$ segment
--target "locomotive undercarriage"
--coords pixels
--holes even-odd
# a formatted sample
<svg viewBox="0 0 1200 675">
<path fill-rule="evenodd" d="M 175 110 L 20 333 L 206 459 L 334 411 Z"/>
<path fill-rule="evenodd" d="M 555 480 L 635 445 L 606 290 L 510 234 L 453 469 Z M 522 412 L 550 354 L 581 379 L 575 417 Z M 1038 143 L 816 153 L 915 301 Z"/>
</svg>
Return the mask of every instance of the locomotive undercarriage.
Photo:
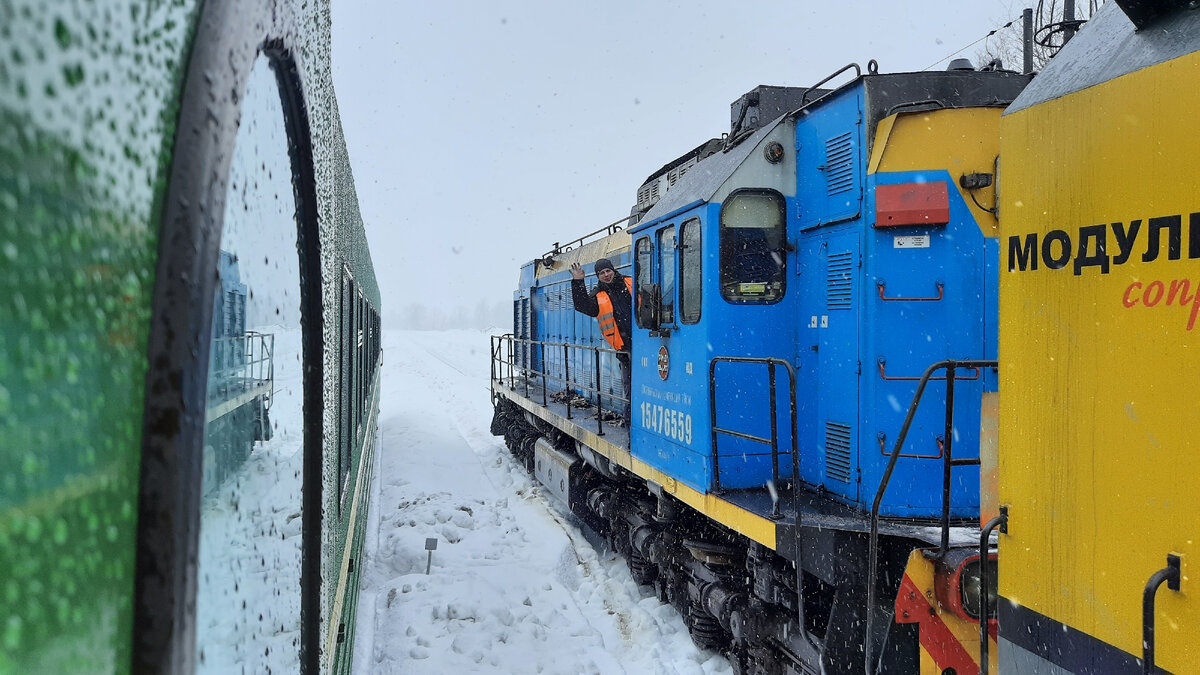
<svg viewBox="0 0 1200 675">
<path fill-rule="evenodd" d="M 492 424 L 492 434 L 504 435 L 508 449 L 585 523 L 626 559 L 633 580 L 652 589 L 658 599 L 677 608 L 697 646 L 725 653 L 737 674 L 776 675 L 823 673 L 863 673 L 867 544 L 863 533 L 825 528 L 804 528 L 797 551 L 777 552 L 710 520 L 649 482 L 609 462 L 605 457 L 501 397 Z M 875 645 L 883 645 L 879 673 L 915 672 L 919 670 L 916 624 L 895 624 L 890 619 L 891 608 L 912 542 L 892 539 L 881 547 Z M 797 576 L 797 559 L 803 572 Z"/>
</svg>

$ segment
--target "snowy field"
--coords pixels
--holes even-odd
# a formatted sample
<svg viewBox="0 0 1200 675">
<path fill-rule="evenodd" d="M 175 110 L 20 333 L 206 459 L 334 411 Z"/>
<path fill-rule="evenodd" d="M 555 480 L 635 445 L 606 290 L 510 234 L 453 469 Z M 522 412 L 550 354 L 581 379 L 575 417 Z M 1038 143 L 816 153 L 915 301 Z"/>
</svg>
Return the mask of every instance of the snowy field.
<svg viewBox="0 0 1200 675">
<path fill-rule="evenodd" d="M 679 615 L 633 582 L 623 561 L 606 550 L 596 550 L 573 524 L 569 515 L 514 462 L 500 438 L 490 436 L 491 409 L 487 388 L 489 373 L 487 332 L 472 331 L 385 331 L 379 449 L 367 533 L 365 563 L 357 622 L 354 673 L 423 673 L 672 674 L 731 673 L 729 663 L 720 655 L 695 648 Z M 426 537 L 439 540 L 427 576 Z"/>
</svg>

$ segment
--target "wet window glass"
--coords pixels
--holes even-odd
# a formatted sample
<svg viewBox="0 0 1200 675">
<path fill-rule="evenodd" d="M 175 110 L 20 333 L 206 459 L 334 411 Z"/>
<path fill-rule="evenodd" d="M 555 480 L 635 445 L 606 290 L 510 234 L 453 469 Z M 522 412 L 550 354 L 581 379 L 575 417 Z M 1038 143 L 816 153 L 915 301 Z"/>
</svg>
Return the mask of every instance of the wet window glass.
<svg viewBox="0 0 1200 675">
<path fill-rule="evenodd" d="M 339 459 L 338 496 L 339 510 L 345 507 L 345 497 L 349 494 L 347 482 L 351 474 L 351 464 L 353 456 L 353 444 L 352 419 L 353 403 L 351 394 L 353 377 L 352 361 L 354 352 L 350 340 L 353 333 L 351 329 L 354 313 L 355 285 L 348 269 L 343 270 L 340 314 L 342 344 L 340 351 L 342 361 L 339 371 L 343 380 L 340 390 L 341 404 L 341 417 L 339 423 L 339 442 L 340 446 Z"/>
<path fill-rule="evenodd" d="M 133 646 L 139 495 L 147 358 L 162 192 L 169 173 L 176 106 L 198 3 L 74 2 L 0 1 L 0 673 L 115 672 L 129 668 Z"/>
<path fill-rule="evenodd" d="M 299 259 L 291 163 L 279 88 L 266 56 L 258 58 L 245 91 L 229 182 L 214 297 L 202 478 L 203 486 L 197 602 L 197 666 L 200 673 L 261 672 L 299 672 L 303 427 Z"/>
<path fill-rule="evenodd" d="M 784 198 L 776 192 L 765 190 L 749 190 L 734 192 L 723 204 L 720 219 L 720 277 L 722 296 L 729 301 L 743 303 L 763 303 L 778 301 L 785 292 L 786 242 Z"/>
<path fill-rule="evenodd" d="M 670 324 L 674 323 L 675 293 L 675 279 L 676 269 L 675 260 L 676 252 L 675 248 L 676 242 L 675 227 L 671 226 L 662 230 L 659 235 L 660 253 L 660 266 L 662 301 L 661 308 L 661 324 Z"/>
<path fill-rule="evenodd" d="M 697 323 L 700 317 L 701 299 L 701 246 L 700 223 L 698 219 L 692 219 L 683 224 L 680 235 L 680 313 L 683 324 Z"/>
</svg>

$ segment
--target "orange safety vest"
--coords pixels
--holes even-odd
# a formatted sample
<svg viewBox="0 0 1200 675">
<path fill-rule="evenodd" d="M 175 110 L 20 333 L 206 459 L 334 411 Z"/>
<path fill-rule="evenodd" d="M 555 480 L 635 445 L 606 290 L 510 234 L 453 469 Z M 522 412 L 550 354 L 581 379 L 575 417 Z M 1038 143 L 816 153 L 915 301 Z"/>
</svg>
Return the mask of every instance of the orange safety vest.
<svg viewBox="0 0 1200 675">
<path fill-rule="evenodd" d="M 614 316 L 612 303 L 607 291 L 599 291 L 596 296 L 599 309 L 597 318 L 601 332 L 612 347 L 617 350 L 621 350 L 624 345 L 624 341 L 618 331 Z M 631 278 L 627 276 L 624 279 L 627 290 L 632 298 L 633 285 Z"/>
</svg>

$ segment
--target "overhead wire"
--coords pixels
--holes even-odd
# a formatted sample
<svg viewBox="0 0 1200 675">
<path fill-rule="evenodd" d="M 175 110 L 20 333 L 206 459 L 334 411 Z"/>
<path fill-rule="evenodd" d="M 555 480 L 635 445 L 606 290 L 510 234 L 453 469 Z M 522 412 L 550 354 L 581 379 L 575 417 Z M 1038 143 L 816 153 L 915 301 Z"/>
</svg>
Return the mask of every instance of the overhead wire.
<svg viewBox="0 0 1200 675">
<path fill-rule="evenodd" d="M 983 36 L 943 57 L 921 69 L 922 72 L 960 53 L 999 32 L 1009 28 L 1022 18 L 1019 16 L 992 30 Z"/>
</svg>

